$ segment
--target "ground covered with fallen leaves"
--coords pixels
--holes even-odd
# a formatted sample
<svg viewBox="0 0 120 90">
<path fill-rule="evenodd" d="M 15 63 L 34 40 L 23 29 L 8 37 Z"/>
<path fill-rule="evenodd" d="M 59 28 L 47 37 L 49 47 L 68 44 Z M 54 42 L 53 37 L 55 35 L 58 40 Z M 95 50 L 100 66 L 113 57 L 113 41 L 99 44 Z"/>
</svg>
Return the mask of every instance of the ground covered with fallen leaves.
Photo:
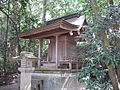
<svg viewBox="0 0 120 90">
<path fill-rule="evenodd" d="M 20 75 L 16 73 L 17 74 L 10 74 L 4 75 L 0 75 L 0 90 L 19 90 L 19 84 L 20 80 L 18 79 L 20 79 Z"/>
</svg>

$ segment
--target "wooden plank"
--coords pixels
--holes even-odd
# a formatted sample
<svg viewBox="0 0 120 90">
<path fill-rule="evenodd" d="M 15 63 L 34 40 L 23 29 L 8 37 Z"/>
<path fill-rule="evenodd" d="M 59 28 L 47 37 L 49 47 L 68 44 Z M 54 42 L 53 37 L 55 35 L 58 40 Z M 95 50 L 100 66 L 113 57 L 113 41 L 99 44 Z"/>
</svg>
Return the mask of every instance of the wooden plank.
<svg viewBox="0 0 120 90">
<path fill-rule="evenodd" d="M 51 62 L 55 61 L 53 62 L 57 61 L 55 59 L 56 55 L 56 51 L 54 50 L 56 50 L 55 46 L 56 48 L 55 43 L 55 37 L 51 37 L 53 38 L 50 38 L 50 42 L 48 52 L 48 59 L 50 62 L 53 61 Z"/>
</svg>

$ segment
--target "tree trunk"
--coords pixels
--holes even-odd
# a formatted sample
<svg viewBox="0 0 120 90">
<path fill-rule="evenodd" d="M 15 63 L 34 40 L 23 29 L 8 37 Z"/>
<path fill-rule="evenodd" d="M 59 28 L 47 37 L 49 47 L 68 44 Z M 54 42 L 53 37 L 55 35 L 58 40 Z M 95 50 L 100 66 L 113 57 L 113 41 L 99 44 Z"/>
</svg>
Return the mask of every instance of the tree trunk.
<svg viewBox="0 0 120 90">
<path fill-rule="evenodd" d="M 111 23 L 111 27 L 114 33 L 116 30 L 119 30 L 119 25 L 115 20 L 111 20 L 115 22 L 113 23 L 115 24 Z M 120 82 L 120 61 L 118 65 L 116 68 L 118 78 L 119 84 Z M 115 42 L 115 46 L 120 47 L 120 38 L 116 38 Z M 112 5 L 114 5 L 114 1 L 113 0 L 109 0 L 109 4 Z M 119 51 L 120 51 L 120 50 L 119 49 Z"/>
<path fill-rule="evenodd" d="M 47 6 L 47 0 L 43 0 L 43 14 L 42 21 L 45 26 L 46 23 L 46 18 Z"/>
<path fill-rule="evenodd" d="M 12 3 L 14 7 L 13 8 L 14 15 L 13 13 L 12 17 L 13 15 L 12 19 L 13 19 L 15 23 L 12 23 L 12 27 L 14 27 L 15 33 L 14 34 L 14 38 L 16 38 L 14 42 L 17 42 L 15 43 L 14 43 L 13 48 L 15 46 L 14 50 L 15 54 L 15 56 L 18 55 L 20 55 L 21 47 L 20 48 L 20 43 L 18 34 L 20 30 L 18 30 L 17 24 L 17 20 L 18 14 L 17 14 L 19 10 L 17 1 L 16 0 L 12 0 Z"/>
<path fill-rule="evenodd" d="M 120 82 L 120 60 L 118 63 L 118 67 L 117 65 L 116 70 L 118 78 L 119 84 Z M 116 38 L 115 43 L 115 47 L 120 47 L 120 38 Z M 120 52 L 120 49 L 117 50 Z"/>
<path fill-rule="evenodd" d="M 120 82 L 120 63 L 117 67 L 117 73 L 119 84 Z"/>
<path fill-rule="evenodd" d="M 118 82 L 119 84 L 118 80 L 115 68 L 111 65 L 107 65 L 109 76 L 112 82 L 113 89 L 115 90 L 119 90 L 119 89 Z M 106 32 L 102 32 L 101 37 L 103 44 L 104 48 L 108 48 L 109 46 L 109 40 L 108 40 Z"/>
<path fill-rule="evenodd" d="M 4 74 L 6 74 L 7 70 L 6 68 L 7 64 L 6 66 L 7 60 L 7 53 L 8 49 L 7 46 L 8 42 L 7 44 L 8 39 L 8 35 L 9 25 L 9 17 L 7 15 L 7 28 L 5 34 L 5 46 L 4 59 L 3 67 L 4 71 Z M 8 5 L 7 12 L 9 16 L 10 1 L 10 0 L 8 1 Z"/>
</svg>

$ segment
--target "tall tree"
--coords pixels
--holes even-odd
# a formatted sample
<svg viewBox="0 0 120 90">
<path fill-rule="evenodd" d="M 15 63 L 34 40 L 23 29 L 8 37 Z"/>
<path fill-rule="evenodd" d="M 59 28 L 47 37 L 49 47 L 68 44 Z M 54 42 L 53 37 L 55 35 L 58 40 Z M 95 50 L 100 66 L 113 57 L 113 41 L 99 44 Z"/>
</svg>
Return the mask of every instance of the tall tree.
<svg viewBox="0 0 120 90">
<path fill-rule="evenodd" d="M 42 21 L 44 25 L 46 23 L 46 19 L 47 9 L 47 0 L 43 0 L 43 14 Z"/>
<path fill-rule="evenodd" d="M 108 70 L 110 78 L 112 82 L 113 88 L 115 90 L 119 90 L 118 84 L 118 80 L 117 75 L 115 69 L 112 65 L 107 65 Z M 109 49 L 107 48 L 111 45 L 109 45 L 109 40 L 107 36 L 107 32 L 105 30 L 99 33 L 101 34 L 99 35 L 102 41 L 103 46 L 105 49 Z M 96 0 L 90 0 L 91 6 L 92 6 L 92 10 L 96 18 L 100 19 L 101 18 L 99 14 L 97 13 L 101 12 L 99 10 L 98 4 L 97 6 Z"/>
<path fill-rule="evenodd" d="M 119 23 L 117 22 L 118 21 L 113 18 L 111 24 L 111 25 L 113 32 L 116 32 L 116 29 L 118 32 L 119 28 Z M 120 83 L 120 63 L 119 61 L 117 68 L 116 66 L 117 70 L 117 74 L 119 83 Z M 120 38 L 118 37 L 116 37 L 115 45 L 116 47 L 120 47 L 120 42 L 119 44 Z M 109 4 L 113 6 L 114 5 L 114 1 L 113 0 L 109 0 Z M 112 14 L 114 14 L 112 11 L 110 14 L 112 17 Z"/>
<path fill-rule="evenodd" d="M 9 26 L 9 18 L 7 15 L 7 28 L 5 34 L 5 44 L 4 49 L 5 47 L 4 56 L 4 65 L 3 63 L 4 74 L 6 74 L 7 70 L 6 69 L 7 57 L 8 51 L 7 53 L 8 49 L 7 45 L 8 43 L 7 44 L 8 40 L 8 36 Z M 7 10 L 7 14 L 9 15 L 10 4 L 10 0 L 8 0 L 7 6 L 8 4 Z"/>
<path fill-rule="evenodd" d="M 113 43 L 110 38 L 111 38 L 113 34 L 110 32 L 111 28 L 113 32 L 113 29 L 111 27 L 111 21 L 114 21 L 113 18 L 118 17 L 119 17 L 119 14 L 116 14 L 118 16 L 115 16 L 114 10 L 114 6 L 112 7 L 111 7 L 107 6 L 107 11 L 108 9 L 109 13 L 104 11 L 100 6 L 96 0 L 89 0 L 89 3 L 91 7 L 93 17 L 92 15 L 92 19 L 94 20 L 88 22 L 88 29 L 90 29 L 90 30 L 86 32 L 86 36 L 87 35 L 92 37 L 92 39 L 90 43 L 89 41 L 90 45 L 94 45 L 92 46 L 90 46 L 93 51 L 89 52 L 88 50 L 90 57 L 86 56 L 88 60 L 87 61 L 87 66 L 85 67 L 90 67 L 92 71 L 93 70 L 96 70 L 93 72 L 89 72 L 89 74 L 86 74 L 89 76 L 90 73 L 90 77 L 94 77 L 95 78 L 94 80 L 90 80 L 94 88 L 98 88 L 97 87 L 104 89 L 108 89 L 106 88 L 109 87 L 105 81 L 102 83 L 106 83 L 107 87 L 101 88 L 103 87 L 101 82 L 103 78 L 100 77 L 106 77 L 103 72 L 105 72 L 104 69 L 105 67 L 103 65 L 107 66 L 108 74 L 110 79 L 112 83 L 113 89 L 115 90 L 119 90 L 119 85 L 118 78 L 115 67 L 117 66 L 117 60 L 118 54 L 115 55 L 115 52 L 113 55 L 114 49 L 110 47 L 115 47 L 111 45 L 111 41 Z M 110 0 L 110 4 L 113 4 L 113 2 L 114 1 Z M 117 9 L 116 7 L 116 13 L 118 13 L 118 7 Z M 120 20 L 114 20 L 118 22 Z M 88 73 L 87 69 L 86 72 L 87 73 Z M 98 72 L 99 74 L 99 75 L 97 74 Z M 98 82 L 99 84 L 99 85 L 97 84 Z M 113 15 L 110 14 L 112 13 Z M 94 65 L 89 65 L 92 64 Z M 118 28 L 117 30 L 119 30 Z M 100 73 L 101 71 L 101 75 Z M 96 72 L 96 76 L 95 74 Z M 112 11 L 111 9 L 112 8 Z M 91 23 L 93 24 L 90 24 Z M 101 68 L 103 69 L 100 69 Z M 89 83 L 90 85 L 90 82 Z"/>
</svg>

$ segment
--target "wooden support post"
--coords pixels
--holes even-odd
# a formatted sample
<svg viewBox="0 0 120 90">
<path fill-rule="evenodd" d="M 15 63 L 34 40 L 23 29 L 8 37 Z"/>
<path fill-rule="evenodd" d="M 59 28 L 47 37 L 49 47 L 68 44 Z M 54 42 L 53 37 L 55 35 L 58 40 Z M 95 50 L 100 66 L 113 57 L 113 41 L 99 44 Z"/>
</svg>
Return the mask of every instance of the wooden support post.
<svg viewBox="0 0 120 90">
<path fill-rule="evenodd" d="M 72 62 L 69 62 L 69 69 L 72 70 Z"/>
<path fill-rule="evenodd" d="M 67 37 L 65 35 L 65 58 L 64 58 L 66 61 L 67 57 Z"/>
<path fill-rule="evenodd" d="M 42 57 L 43 45 L 43 39 L 38 40 L 40 41 L 39 45 L 38 56 L 39 60 L 38 61 L 38 69 L 40 67 L 41 57 Z"/>
<path fill-rule="evenodd" d="M 56 37 L 56 67 L 58 67 L 58 35 L 54 36 Z"/>
<path fill-rule="evenodd" d="M 78 73 L 79 66 L 78 63 L 79 65 L 79 61 L 77 64 L 76 62 L 76 67 Z"/>
</svg>

